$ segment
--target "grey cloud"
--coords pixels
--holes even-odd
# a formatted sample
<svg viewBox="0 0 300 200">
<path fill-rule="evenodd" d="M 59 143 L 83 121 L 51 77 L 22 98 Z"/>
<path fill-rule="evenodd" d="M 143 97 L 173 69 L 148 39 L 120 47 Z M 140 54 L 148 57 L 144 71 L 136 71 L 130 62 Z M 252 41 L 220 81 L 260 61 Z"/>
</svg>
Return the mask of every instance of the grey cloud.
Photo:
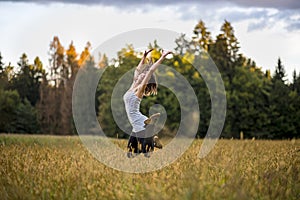
<svg viewBox="0 0 300 200">
<path fill-rule="evenodd" d="M 277 23 L 282 22 L 287 25 L 285 26 L 286 30 L 291 31 L 295 31 L 300 30 L 300 21 L 299 16 L 297 19 L 293 19 L 299 14 L 299 10 L 276 10 L 276 12 L 270 12 L 270 10 L 266 9 L 262 10 L 260 10 L 251 12 L 247 14 L 239 13 L 230 15 L 230 17 L 226 19 L 232 22 L 246 20 L 254 20 L 249 23 L 248 27 L 248 31 L 262 30 L 268 28 L 274 27 Z"/>
<path fill-rule="evenodd" d="M 165 6 L 171 6 L 181 19 L 186 20 L 192 20 L 199 19 L 206 20 L 221 21 L 225 19 L 233 23 L 248 20 L 254 20 L 248 24 L 248 31 L 252 31 L 271 27 L 281 20 L 286 24 L 286 29 L 290 31 L 300 30 L 300 20 L 295 20 L 291 17 L 300 13 L 300 0 L 251 0 L 253 1 L 245 0 L 188 0 L 184 1 L 176 0 L 126 0 L 88 0 L 84 1 L 76 0 L 27 0 L 29 1 L 21 0 L 12 0 L 9 2 L 31 2 L 47 4 L 47 3 L 60 2 L 77 4 L 88 5 L 103 5 L 112 6 L 129 11 L 133 9 L 140 9 L 146 12 L 160 5 Z M 240 8 L 238 9 L 222 10 L 223 7 L 227 7 Z M 274 13 L 269 10 L 277 11 Z M 0 1 L 8 1 L 6 0 L 0 0 Z"/>
<path fill-rule="evenodd" d="M 250 23 L 248 26 L 248 31 L 250 32 L 252 31 L 266 29 L 264 28 L 270 27 L 271 24 L 270 24 L 269 20 L 260 20 L 262 21 L 254 22 Z"/>
<path fill-rule="evenodd" d="M 286 29 L 289 31 L 300 31 L 300 21 L 298 22 L 294 22 L 286 26 Z"/>
<path fill-rule="evenodd" d="M 249 20 L 248 31 L 262 30 L 276 26 L 277 23 L 282 22 L 287 25 L 285 28 L 289 31 L 295 31 L 300 30 L 300 21 L 299 17 L 300 9 L 285 9 L 285 10 L 265 8 L 246 8 L 235 6 L 230 9 L 222 9 L 222 7 L 204 6 L 197 5 L 194 9 L 190 9 L 188 5 L 179 7 L 177 12 L 181 13 L 181 19 L 186 20 L 201 19 L 205 21 L 217 21 L 217 22 L 225 20 L 225 19 L 232 23 L 241 22 L 247 20 Z M 231 8 L 229 4 L 224 7 Z"/>
<path fill-rule="evenodd" d="M 245 7 L 260 7 L 267 8 L 290 9 L 300 9 L 300 1 L 296 0 L 188 0 L 184 1 L 180 0 L 162 0 L 164 1 L 158 0 L 116 0 L 88 0 L 84 1 L 78 0 L 27 0 L 29 1 L 23 0 L 0 0 L 0 1 L 23 2 L 49 3 L 54 2 L 81 4 L 89 5 L 98 4 L 114 6 L 120 7 L 125 6 L 143 5 L 147 4 L 154 5 L 170 5 L 186 3 L 204 3 L 208 4 L 221 3 L 230 3 Z"/>
<path fill-rule="evenodd" d="M 299 9 L 300 7 L 300 1 L 298 0 L 229 0 L 230 2 L 235 3 L 238 5 L 248 7 L 258 7 L 269 8 L 288 9 Z"/>
<path fill-rule="evenodd" d="M 230 21 L 235 22 L 239 22 L 248 19 L 259 19 L 266 18 L 268 15 L 268 11 L 264 9 L 265 10 L 252 10 L 247 12 L 242 10 L 223 12 L 222 12 L 220 17 L 221 17 Z"/>
</svg>

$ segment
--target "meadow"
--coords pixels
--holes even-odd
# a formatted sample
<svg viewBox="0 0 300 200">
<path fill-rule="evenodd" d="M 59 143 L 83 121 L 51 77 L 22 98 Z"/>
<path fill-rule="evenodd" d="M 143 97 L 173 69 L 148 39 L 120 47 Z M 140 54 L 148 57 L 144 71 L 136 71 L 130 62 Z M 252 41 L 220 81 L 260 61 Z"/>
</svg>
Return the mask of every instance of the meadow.
<svg viewBox="0 0 300 200">
<path fill-rule="evenodd" d="M 189 149 L 176 161 L 163 169 L 152 172 L 140 174 L 134 174 L 126 173 L 109 168 L 95 159 L 83 145 L 77 136 L 48 136 L 26 135 L 2 135 L 0 137 L 0 196 L 1 200 L 10 199 L 173 199 L 286 199 L 300 199 L 300 140 L 283 140 L 279 141 L 261 140 L 219 140 L 214 149 L 203 160 L 197 157 L 201 144 L 204 140 L 195 140 Z M 118 145 L 126 147 L 126 140 L 114 140 Z"/>
</svg>

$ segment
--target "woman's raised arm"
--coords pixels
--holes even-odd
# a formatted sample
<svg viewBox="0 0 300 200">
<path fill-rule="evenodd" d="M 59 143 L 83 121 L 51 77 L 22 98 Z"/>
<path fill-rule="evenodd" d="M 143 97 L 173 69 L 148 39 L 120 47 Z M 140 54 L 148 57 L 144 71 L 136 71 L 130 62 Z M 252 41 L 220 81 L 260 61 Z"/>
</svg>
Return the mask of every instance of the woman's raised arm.
<svg viewBox="0 0 300 200">
<path fill-rule="evenodd" d="M 142 67 L 143 66 L 147 56 L 152 50 L 153 52 L 153 49 L 151 49 L 149 50 L 144 52 L 143 58 L 141 60 L 136 69 L 139 73 L 140 71 L 141 73 Z"/>
<path fill-rule="evenodd" d="M 170 51 L 163 51 L 161 57 L 151 66 L 149 70 L 146 74 L 137 91 L 136 94 L 139 98 L 142 98 L 144 93 L 144 91 L 152 75 L 158 67 L 163 61 L 166 57 L 167 55 L 173 53 Z"/>
</svg>

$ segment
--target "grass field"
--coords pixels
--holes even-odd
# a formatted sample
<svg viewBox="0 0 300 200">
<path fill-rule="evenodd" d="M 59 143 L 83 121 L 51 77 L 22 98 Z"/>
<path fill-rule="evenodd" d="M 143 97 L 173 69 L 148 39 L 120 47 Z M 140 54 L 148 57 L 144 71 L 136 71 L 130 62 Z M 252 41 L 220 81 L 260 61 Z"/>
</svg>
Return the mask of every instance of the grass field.
<svg viewBox="0 0 300 200">
<path fill-rule="evenodd" d="M 162 169 L 154 172 L 142 174 L 130 174 L 114 170 L 102 164 L 94 158 L 85 148 L 78 137 L 33 136 L 17 135 L 0 135 L 0 199 L 128 199 L 252 199 L 300 199 L 300 140 L 269 141 L 235 140 L 219 140 L 216 146 L 206 158 L 200 160 L 197 156 L 201 146 L 202 140 L 195 140 L 191 147 L 177 161 Z M 126 140 L 115 140 L 121 146 L 126 146 Z"/>
</svg>

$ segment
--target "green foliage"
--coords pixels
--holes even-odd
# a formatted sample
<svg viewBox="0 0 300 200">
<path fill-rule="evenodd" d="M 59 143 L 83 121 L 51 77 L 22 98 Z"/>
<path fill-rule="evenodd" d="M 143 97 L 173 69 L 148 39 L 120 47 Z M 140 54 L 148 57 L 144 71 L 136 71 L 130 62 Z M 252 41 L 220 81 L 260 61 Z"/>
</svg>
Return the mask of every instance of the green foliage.
<svg viewBox="0 0 300 200">
<path fill-rule="evenodd" d="M 18 93 L 15 89 L 14 91 L 8 90 L 4 90 L 0 88 L 0 114 L 1 112 L 0 119 L 0 132 L 23 133 L 39 133 L 39 125 L 37 119 L 37 113 L 36 109 L 32 106 L 28 100 L 26 99 L 22 102 Z"/>
<path fill-rule="evenodd" d="M 26 98 L 24 101 L 25 102 L 19 104 L 16 110 L 16 116 L 17 116 L 15 121 L 11 123 L 11 126 L 15 129 L 11 132 L 22 133 L 38 133 L 40 132 L 40 128 L 37 119 L 37 111 L 30 103 Z"/>
<path fill-rule="evenodd" d="M 42 77 L 45 75 L 45 71 L 43 68 L 42 62 L 40 61 L 39 57 L 36 57 L 33 65 L 29 64 L 26 53 L 22 54 L 22 55 L 18 64 L 20 69 L 19 70 L 12 79 L 10 89 L 17 90 L 22 100 L 28 99 L 31 104 L 31 105 L 35 106 L 37 102 L 39 99 L 39 89 Z"/>
<path fill-rule="evenodd" d="M 282 64 L 281 60 L 282 59 L 278 58 L 277 65 L 275 69 L 275 72 L 273 78 L 274 81 L 280 81 L 285 82 L 284 78 L 286 77 L 286 73 L 283 65 Z"/>
<path fill-rule="evenodd" d="M 13 131 L 14 127 L 10 123 L 16 120 L 17 105 L 21 104 L 19 95 L 17 91 L 8 91 L 1 89 L 0 90 L 0 109 L 1 113 L 0 118 L 0 132 L 9 132 Z"/>
<path fill-rule="evenodd" d="M 8 89 L 9 85 L 9 83 L 13 75 L 13 66 L 11 66 L 10 62 L 8 66 L 7 65 L 6 67 L 2 61 L 3 58 L 1 52 L 0 53 L 0 89 Z"/>
</svg>

